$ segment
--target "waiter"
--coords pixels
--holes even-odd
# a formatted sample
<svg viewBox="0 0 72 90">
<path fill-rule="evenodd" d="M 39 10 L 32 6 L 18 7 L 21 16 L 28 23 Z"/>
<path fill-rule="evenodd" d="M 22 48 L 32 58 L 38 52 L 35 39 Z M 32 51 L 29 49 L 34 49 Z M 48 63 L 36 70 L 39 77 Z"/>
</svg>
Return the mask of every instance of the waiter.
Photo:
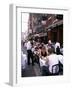
<svg viewBox="0 0 72 90">
<path fill-rule="evenodd" d="M 28 65 L 30 65 L 30 58 L 32 61 L 32 65 L 34 65 L 33 56 L 32 49 L 32 45 L 30 39 L 27 43 L 27 55 L 28 61 Z"/>
</svg>

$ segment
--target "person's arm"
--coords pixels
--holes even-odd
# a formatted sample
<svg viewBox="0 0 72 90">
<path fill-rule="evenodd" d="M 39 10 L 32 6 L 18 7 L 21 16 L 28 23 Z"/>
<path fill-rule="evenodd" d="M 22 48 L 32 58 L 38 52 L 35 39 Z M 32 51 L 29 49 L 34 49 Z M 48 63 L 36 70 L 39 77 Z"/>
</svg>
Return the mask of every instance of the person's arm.
<svg viewBox="0 0 72 90">
<path fill-rule="evenodd" d="M 48 56 L 48 48 L 46 48 L 46 52 Z"/>
</svg>

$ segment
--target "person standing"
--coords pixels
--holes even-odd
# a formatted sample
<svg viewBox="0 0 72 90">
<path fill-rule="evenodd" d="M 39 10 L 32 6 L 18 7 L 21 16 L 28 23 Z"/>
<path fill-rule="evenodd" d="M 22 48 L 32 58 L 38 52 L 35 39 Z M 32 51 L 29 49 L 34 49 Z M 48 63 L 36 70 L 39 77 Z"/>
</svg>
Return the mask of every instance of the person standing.
<svg viewBox="0 0 72 90">
<path fill-rule="evenodd" d="M 32 61 L 32 65 L 34 65 L 33 56 L 32 49 L 32 45 L 30 39 L 27 43 L 27 55 L 28 61 L 28 65 L 30 65 L 30 58 Z"/>
<path fill-rule="evenodd" d="M 60 43 L 58 42 L 56 42 L 55 47 L 55 53 L 56 51 L 57 48 L 60 49 Z"/>
<path fill-rule="evenodd" d="M 48 43 L 48 48 L 51 48 L 52 44 L 51 40 L 49 40 Z"/>
</svg>

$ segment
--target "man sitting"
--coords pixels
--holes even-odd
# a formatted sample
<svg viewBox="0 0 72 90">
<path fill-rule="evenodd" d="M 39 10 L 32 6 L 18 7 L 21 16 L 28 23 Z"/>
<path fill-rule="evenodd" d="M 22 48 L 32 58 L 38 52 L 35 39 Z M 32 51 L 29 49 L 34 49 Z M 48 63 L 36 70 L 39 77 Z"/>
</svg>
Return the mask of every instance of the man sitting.
<svg viewBox="0 0 72 90">
<path fill-rule="evenodd" d="M 49 48 L 48 50 L 48 54 L 49 54 L 47 63 L 49 67 L 49 74 L 55 74 L 59 72 L 59 67 L 58 66 L 59 62 L 58 57 L 54 52 L 54 48 Z M 54 67 L 54 68 L 53 69 L 53 67 Z"/>
</svg>

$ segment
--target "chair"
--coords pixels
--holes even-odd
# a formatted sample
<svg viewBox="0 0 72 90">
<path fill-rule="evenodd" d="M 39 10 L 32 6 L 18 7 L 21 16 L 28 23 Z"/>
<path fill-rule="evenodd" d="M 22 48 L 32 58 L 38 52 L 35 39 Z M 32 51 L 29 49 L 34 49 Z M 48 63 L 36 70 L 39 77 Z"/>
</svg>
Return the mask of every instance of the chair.
<svg viewBox="0 0 72 90">
<path fill-rule="evenodd" d="M 59 75 L 59 64 L 56 64 L 52 66 L 52 75 Z"/>
<path fill-rule="evenodd" d="M 59 60 L 59 74 L 62 75 L 63 75 L 63 65 Z"/>
</svg>

